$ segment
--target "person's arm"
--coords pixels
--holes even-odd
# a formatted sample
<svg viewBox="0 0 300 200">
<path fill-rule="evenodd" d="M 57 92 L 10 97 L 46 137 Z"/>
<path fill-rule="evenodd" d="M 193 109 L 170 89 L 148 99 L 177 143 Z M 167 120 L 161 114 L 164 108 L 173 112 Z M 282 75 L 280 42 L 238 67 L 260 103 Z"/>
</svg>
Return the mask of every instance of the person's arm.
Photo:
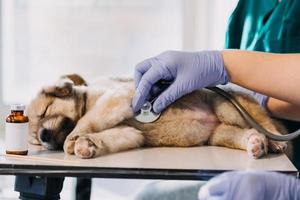
<svg viewBox="0 0 300 200">
<path fill-rule="evenodd" d="M 200 88 L 215 86 L 219 84 L 226 84 L 230 81 L 248 89 L 261 93 L 270 97 L 266 108 L 276 117 L 300 121 L 300 82 L 300 54 L 276 54 L 236 50 L 228 50 L 226 51 L 211 51 L 191 52 L 169 51 L 148 59 L 138 64 L 135 70 L 135 76 L 136 92 L 133 99 L 132 106 L 136 113 L 146 101 L 150 95 L 150 91 L 158 80 L 166 80 L 172 82 L 171 86 L 160 94 L 155 101 L 153 106 L 154 112 L 160 112 L 173 102 L 182 96 Z M 264 102 L 265 98 L 261 95 L 257 98 Z M 267 105 L 263 103 L 263 106 Z"/>
<path fill-rule="evenodd" d="M 270 97 L 267 102 L 266 107 L 266 108 L 273 116 L 278 118 L 296 121 L 300 121 L 300 106 L 296 105 L 283 101 Z"/>
<path fill-rule="evenodd" d="M 277 54 L 257 52 L 234 50 L 222 51 L 225 68 L 229 74 L 230 81 L 236 84 L 261 93 L 292 104 L 300 106 L 300 54 Z M 270 110 L 272 110 L 272 105 L 280 103 L 270 101 Z"/>
</svg>

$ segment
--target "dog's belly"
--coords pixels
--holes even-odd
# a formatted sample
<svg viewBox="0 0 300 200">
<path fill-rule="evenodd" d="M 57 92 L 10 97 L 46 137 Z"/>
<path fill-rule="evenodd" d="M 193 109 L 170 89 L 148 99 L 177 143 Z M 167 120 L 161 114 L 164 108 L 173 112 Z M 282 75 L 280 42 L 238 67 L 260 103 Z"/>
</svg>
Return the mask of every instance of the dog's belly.
<svg viewBox="0 0 300 200">
<path fill-rule="evenodd" d="M 161 115 L 160 119 L 153 123 L 145 124 L 138 123 L 136 122 L 131 125 L 142 131 L 145 138 L 146 145 L 153 146 L 192 146 L 199 145 L 203 144 L 207 142 L 209 137 L 218 124 L 220 123 L 216 116 L 209 105 L 204 101 L 203 96 L 195 94 L 191 95 L 185 97 L 174 103 L 165 111 Z"/>
</svg>

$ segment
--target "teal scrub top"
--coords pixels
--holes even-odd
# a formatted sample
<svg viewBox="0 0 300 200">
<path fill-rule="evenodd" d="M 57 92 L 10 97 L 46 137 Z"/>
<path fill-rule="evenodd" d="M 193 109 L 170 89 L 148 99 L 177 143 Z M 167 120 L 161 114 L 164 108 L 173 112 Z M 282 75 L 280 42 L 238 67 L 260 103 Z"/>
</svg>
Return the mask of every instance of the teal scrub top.
<svg viewBox="0 0 300 200">
<path fill-rule="evenodd" d="M 240 0 L 236 8 L 229 19 L 228 31 L 227 29 L 225 46 L 226 48 L 237 49 L 251 50 L 278 53 L 300 53 L 300 0 L 284 0 L 280 1 L 276 0 Z M 300 138 L 293 141 L 293 155 L 292 160 L 299 171 L 300 169 Z M 286 120 L 281 120 L 291 132 L 300 128 L 299 122 L 294 122 Z"/>
<path fill-rule="evenodd" d="M 236 8 L 229 19 L 228 31 L 227 29 L 225 47 L 228 48 L 250 50 L 279 53 L 293 53 L 300 52 L 300 0 L 284 0 L 280 1 L 276 0 L 240 0 Z"/>
</svg>

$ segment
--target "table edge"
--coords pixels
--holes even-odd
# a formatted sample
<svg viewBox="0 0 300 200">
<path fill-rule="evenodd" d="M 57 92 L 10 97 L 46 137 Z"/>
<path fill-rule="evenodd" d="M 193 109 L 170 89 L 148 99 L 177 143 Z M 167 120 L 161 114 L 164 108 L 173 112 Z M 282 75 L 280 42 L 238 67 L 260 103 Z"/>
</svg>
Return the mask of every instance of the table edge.
<svg viewBox="0 0 300 200">
<path fill-rule="evenodd" d="M 71 166 L 61 166 L 43 165 L 36 167 L 37 166 L 26 165 L 2 164 L 0 167 L 0 175 L 21 175 L 36 176 L 59 177 L 69 177 L 110 178 L 116 178 L 139 179 L 157 179 L 180 180 L 208 180 L 213 177 L 221 173 L 231 171 L 233 170 L 223 170 L 201 169 L 197 170 L 193 169 L 169 169 L 147 168 L 125 168 L 93 167 Z M 269 170 L 294 176 L 299 178 L 299 171 L 285 171 Z"/>
</svg>

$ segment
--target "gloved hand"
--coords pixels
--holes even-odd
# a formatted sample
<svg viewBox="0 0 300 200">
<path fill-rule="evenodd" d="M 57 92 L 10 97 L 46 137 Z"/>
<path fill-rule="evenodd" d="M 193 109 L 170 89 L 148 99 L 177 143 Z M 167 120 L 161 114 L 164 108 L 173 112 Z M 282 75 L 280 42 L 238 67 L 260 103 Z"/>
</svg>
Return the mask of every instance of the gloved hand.
<svg viewBox="0 0 300 200">
<path fill-rule="evenodd" d="M 256 98 L 256 100 L 260 105 L 266 109 L 267 109 L 267 102 L 269 97 L 265 95 L 252 91 L 252 94 L 249 95 L 252 96 L 255 100 Z"/>
<path fill-rule="evenodd" d="M 267 96 L 253 91 L 237 85 L 233 83 L 229 83 L 227 84 L 222 86 L 218 86 L 222 89 L 227 90 L 231 90 L 237 92 L 242 92 L 246 94 L 247 94 L 255 99 L 258 103 L 260 105 L 266 109 L 267 109 L 267 101 L 269 97 Z"/>
<path fill-rule="evenodd" d="M 199 200 L 241 200 L 239 199 L 248 200 L 266 200 L 264 199 L 273 200 L 293 200 L 300 199 L 300 181 L 293 177 L 279 173 L 271 172 L 240 171 L 238 172 L 228 172 L 214 178 L 201 188 L 198 194 Z"/>
<path fill-rule="evenodd" d="M 158 96 L 153 105 L 154 112 L 158 113 L 160 112 L 173 102 L 184 95 L 201 88 L 221 84 L 225 84 L 229 81 L 229 77 L 224 66 L 222 55 L 220 51 L 185 52 L 175 51 L 167 51 L 155 57 L 147 59 L 136 66 L 135 73 L 135 78 L 136 92 L 134 96 L 132 104 L 134 112 L 137 112 L 147 100 L 149 96 L 154 84 L 161 80 L 171 81 L 172 83 L 169 87 Z"/>
</svg>

